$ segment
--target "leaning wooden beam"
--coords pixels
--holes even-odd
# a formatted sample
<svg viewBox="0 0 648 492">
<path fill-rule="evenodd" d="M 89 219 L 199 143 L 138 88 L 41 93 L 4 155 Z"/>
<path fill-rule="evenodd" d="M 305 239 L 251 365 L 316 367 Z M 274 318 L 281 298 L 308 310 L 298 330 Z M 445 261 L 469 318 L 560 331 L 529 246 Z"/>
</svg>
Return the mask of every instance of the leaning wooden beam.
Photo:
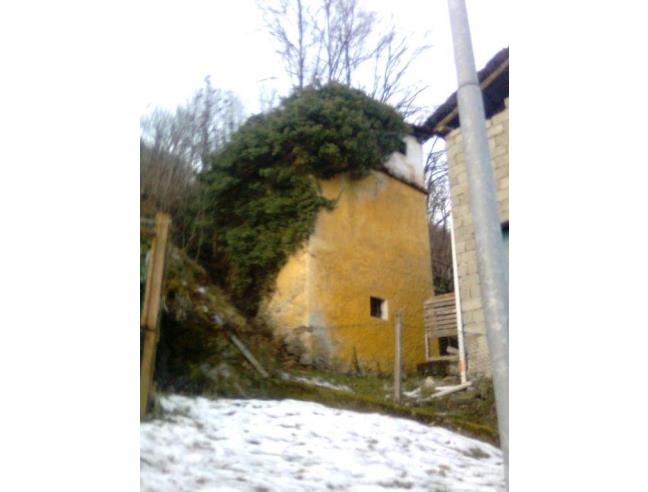
<svg viewBox="0 0 648 492">
<path fill-rule="evenodd" d="M 269 375 L 257 360 L 238 337 L 232 333 L 226 332 L 228 337 L 241 352 L 250 363 L 264 378 L 268 378 Z"/>
<path fill-rule="evenodd" d="M 151 391 L 152 380 L 155 366 L 155 358 L 159 335 L 158 325 L 162 299 L 166 254 L 167 254 L 170 219 L 169 214 L 157 213 L 155 221 L 156 235 L 152 242 L 147 275 L 144 303 L 140 323 L 140 329 L 144 333 L 143 350 L 140 369 L 140 420 L 145 416 Z"/>
<path fill-rule="evenodd" d="M 438 392 L 431 396 L 431 399 L 438 398 L 456 392 L 461 391 L 468 388 L 468 387 L 472 385 L 472 382 L 468 382 L 459 385 L 444 389 Z"/>
</svg>

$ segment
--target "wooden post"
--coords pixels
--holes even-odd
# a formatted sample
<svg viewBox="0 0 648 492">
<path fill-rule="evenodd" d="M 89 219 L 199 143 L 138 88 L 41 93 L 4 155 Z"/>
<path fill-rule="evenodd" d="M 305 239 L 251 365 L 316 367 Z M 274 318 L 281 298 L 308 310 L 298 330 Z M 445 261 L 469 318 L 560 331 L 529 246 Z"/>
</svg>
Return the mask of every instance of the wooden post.
<svg viewBox="0 0 648 492">
<path fill-rule="evenodd" d="M 401 389 L 402 353 L 402 310 L 399 309 L 396 316 L 395 329 L 395 344 L 394 367 L 394 402 L 400 402 L 401 396 Z"/>
<path fill-rule="evenodd" d="M 155 365 L 155 357 L 159 334 L 158 328 L 160 308 L 161 310 L 166 254 L 167 254 L 170 219 L 169 215 L 164 213 L 157 213 L 155 220 L 155 230 L 156 234 L 151 246 L 150 257 L 147 274 L 144 304 L 141 317 L 140 328 L 144 332 L 143 349 L 140 371 L 140 420 L 146 415 Z"/>
</svg>

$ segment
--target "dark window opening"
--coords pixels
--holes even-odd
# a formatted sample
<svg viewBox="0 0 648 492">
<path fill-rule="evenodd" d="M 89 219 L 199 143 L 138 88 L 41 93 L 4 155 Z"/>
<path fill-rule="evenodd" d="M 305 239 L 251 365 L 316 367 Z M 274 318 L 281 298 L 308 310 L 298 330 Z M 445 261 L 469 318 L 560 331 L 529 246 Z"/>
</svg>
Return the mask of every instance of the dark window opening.
<svg viewBox="0 0 648 492">
<path fill-rule="evenodd" d="M 403 140 L 401 140 L 398 150 L 401 154 L 406 155 L 407 155 L 407 143 Z"/>
<path fill-rule="evenodd" d="M 457 336 L 451 336 L 449 337 L 439 337 L 439 347 L 441 356 L 450 355 L 456 355 L 458 352 L 458 340 Z"/>
<path fill-rule="evenodd" d="M 382 299 L 374 297 L 370 297 L 370 313 L 371 317 L 382 319 L 387 319 L 387 310 L 386 301 Z"/>
</svg>

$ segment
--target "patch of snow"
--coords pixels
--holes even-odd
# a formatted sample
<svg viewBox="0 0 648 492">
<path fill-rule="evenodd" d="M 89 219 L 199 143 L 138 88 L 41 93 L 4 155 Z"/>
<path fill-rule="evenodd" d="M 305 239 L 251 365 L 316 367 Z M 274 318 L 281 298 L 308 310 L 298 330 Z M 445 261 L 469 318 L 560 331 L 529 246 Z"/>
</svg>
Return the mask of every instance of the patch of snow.
<svg viewBox="0 0 648 492">
<path fill-rule="evenodd" d="M 493 446 L 438 427 L 427 426 L 413 421 L 376 414 L 367 414 L 330 408 L 316 403 L 291 400 L 272 401 L 193 398 L 173 395 L 161 398 L 164 418 L 140 424 L 141 487 L 142 491 L 276 491 L 280 492 L 341 490 L 348 491 L 440 490 L 473 492 L 503 490 L 503 469 L 501 452 Z"/>
<path fill-rule="evenodd" d="M 420 398 L 421 394 L 421 389 L 419 388 L 415 388 L 414 390 L 408 391 L 403 391 L 403 395 L 409 398 Z"/>
<path fill-rule="evenodd" d="M 447 385 L 445 386 L 438 386 L 435 388 L 438 392 L 439 391 L 445 390 L 452 389 L 458 386 L 459 385 Z"/>
<path fill-rule="evenodd" d="M 295 376 L 282 372 L 281 375 L 282 379 L 289 380 L 311 385 L 319 386 L 335 390 L 352 392 L 353 390 L 349 386 L 336 384 L 326 381 L 318 377 L 311 378 L 299 376 Z"/>
<path fill-rule="evenodd" d="M 445 386 L 437 386 L 433 388 L 434 392 L 425 397 L 422 395 L 422 391 L 421 386 L 409 391 L 403 391 L 403 395 L 420 403 L 426 402 L 432 400 L 436 396 L 447 390 L 454 389 L 459 385 L 447 385 Z"/>
</svg>

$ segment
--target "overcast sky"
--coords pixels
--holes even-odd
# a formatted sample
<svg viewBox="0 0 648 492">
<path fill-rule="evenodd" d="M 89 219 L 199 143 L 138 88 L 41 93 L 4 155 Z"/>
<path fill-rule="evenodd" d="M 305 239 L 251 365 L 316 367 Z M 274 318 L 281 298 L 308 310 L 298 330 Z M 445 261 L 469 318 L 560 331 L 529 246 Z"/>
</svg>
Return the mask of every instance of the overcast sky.
<svg viewBox="0 0 648 492">
<path fill-rule="evenodd" d="M 186 0 L 172 3 L 158 2 L 151 4 L 150 15 L 142 29 L 146 50 L 142 55 L 142 71 L 139 77 L 140 87 L 141 114 L 156 106 L 172 108 L 188 99 L 192 93 L 202 85 L 204 77 L 209 74 L 215 87 L 234 90 L 241 99 L 248 114 L 259 110 L 259 93 L 263 84 L 284 96 L 290 87 L 283 70 L 283 65 L 263 24 L 262 18 L 254 0 L 219 1 L 211 0 Z M 383 18 L 393 17 L 396 24 L 403 32 L 412 33 L 413 43 L 429 32 L 427 39 L 433 45 L 408 72 L 409 82 L 427 84 L 431 87 L 418 102 L 432 109 L 441 103 L 455 90 L 456 80 L 446 0 L 360 0 L 363 8 L 377 12 Z M 501 48 L 508 46 L 508 0 L 466 0 L 470 21 L 477 67 L 479 69 Z"/>
</svg>

